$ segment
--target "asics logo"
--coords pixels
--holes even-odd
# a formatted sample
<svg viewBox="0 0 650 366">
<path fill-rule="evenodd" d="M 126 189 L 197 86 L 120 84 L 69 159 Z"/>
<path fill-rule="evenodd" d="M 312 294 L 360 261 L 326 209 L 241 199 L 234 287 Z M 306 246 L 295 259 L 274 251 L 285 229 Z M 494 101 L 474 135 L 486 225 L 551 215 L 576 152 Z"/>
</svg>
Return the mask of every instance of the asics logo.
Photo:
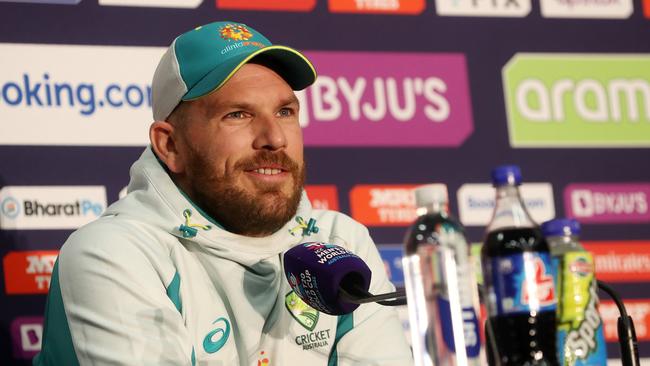
<svg viewBox="0 0 650 366">
<path fill-rule="evenodd" d="M 210 332 L 206 335 L 203 341 L 203 347 L 206 352 L 211 354 L 217 352 L 224 346 L 228 339 L 230 334 L 230 324 L 228 320 L 224 317 L 220 317 L 212 323 L 221 325 Z"/>
</svg>

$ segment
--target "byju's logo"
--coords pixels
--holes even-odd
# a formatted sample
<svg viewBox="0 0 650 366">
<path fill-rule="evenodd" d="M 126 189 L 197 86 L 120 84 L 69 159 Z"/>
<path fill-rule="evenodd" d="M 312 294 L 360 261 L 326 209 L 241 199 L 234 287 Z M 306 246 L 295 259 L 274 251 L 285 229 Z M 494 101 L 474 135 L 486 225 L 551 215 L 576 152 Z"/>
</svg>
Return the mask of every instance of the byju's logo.
<svg viewBox="0 0 650 366">
<path fill-rule="evenodd" d="M 106 207 L 106 195 L 104 186 L 5 186 L 0 191 L 0 202 L 2 206 L 0 210 L 0 229 L 72 229 L 77 228 L 99 217 Z"/>
<path fill-rule="evenodd" d="M 465 54 L 405 53 L 319 52 L 310 52 L 306 55 L 311 59 L 319 72 L 319 76 L 315 83 L 304 91 L 295 93 L 300 100 L 300 121 L 304 131 L 305 145 L 313 146 L 460 146 L 473 131 L 473 123 Z M 373 59 L 373 67 L 366 67 L 369 59 Z"/>
<path fill-rule="evenodd" d="M 496 17 L 523 17 L 528 15 L 531 10 L 531 0 L 436 0 L 436 10 L 439 15 L 446 16 L 473 16 Z"/>
<path fill-rule="evenodd" d="M 495 188 L 490 184 L 464 184 L 459 189 L 457 194 L 458 200 L 459 218 L 463 225 L 470 226 L 485 226 L 490 220 L 494 211 L 495 199 Z M 533 219 L 537 222 L 543 222 L 552 219 L 555 215 L 555 209 L 552 185 L 548 183 L 525 183 L 520 188 L 522 197 L 527 208 Z"/>
<path fill-rule="evenodd" d="M 573 184 L 566 187 L 564 194 L 567 215 L 576 218 L 581 222 L 588 223 L 617 223 L 626 222 L 635 223 L 650 222 L 650 211 L 649 207 L 650 193 L 650 184 L 638 184 Z"/>
<path fill-rule="evenodd" d="M 650 56 L 644 55 L 564 54 L 516 54 L 502 69 L 511 147 L 650 147 Z"/>
<path fill-rule="evenodd" d="M 13 197 L 10 196 L 3 199 L 1 203 L 0 212 L 5 216 L 12 219 L 16 218 L 20 212 L 20 203 Z"/>
<path fill-rule="evenodd" d="M 14 358 L 19 359 L 31 359 L 41 350 L 43 327 L 43 317 L 20 317 L 13 320 L 10 327 Z"/>
<path fill-rule="evenodd" d="M 602 0 L 598 1 L 588 0 L 540 0 L 542 16 L 546 17 L 567 18 L 627 18 L 632 14 L 633 10 L 632 0 Z"/>
</svg>

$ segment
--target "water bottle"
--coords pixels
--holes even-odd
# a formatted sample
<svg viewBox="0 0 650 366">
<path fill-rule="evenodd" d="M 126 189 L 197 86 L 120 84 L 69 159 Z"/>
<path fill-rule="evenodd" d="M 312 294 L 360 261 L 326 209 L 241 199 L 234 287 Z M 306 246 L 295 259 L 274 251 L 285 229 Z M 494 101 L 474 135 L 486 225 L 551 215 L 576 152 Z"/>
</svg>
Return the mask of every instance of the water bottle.
<svg viewBox="0 0 650 366">
<path fill-rule="evenodd" d="M 441 184 L 433 184 L 418 187 L 415 191 L 418 218 L 410 227 L 405 238 L 403 263 L 415 365 L 458 366 L 481 366 L 481 347 L 478 316 L 479 312 L 478 292 L 472 265 L 469 258 L 469 249 L 462 226 L 448 213 L 447 188 Z"/>
<path fill-rule="evenodd" d="M 488 314 L 486 325 L 486 343 L 488 350 L 490 365 L 543 366 L 558 366 L 555 341 L 556 297 L 554 282 L 554 273 L 548 245 L 539 228 L 528 212 L 520 196 L 519 187 L 522 181 L 520 169 L 516 166 L 508 165 L 495 168 L 492 172 L 492 178 L 496 191 L 495 207 L 481 251 L 481 256 L 485 289 L 484 297 Z"/>
<path fill-rule="evenodd" d="M 598 305 L 597 284 L 594 272 L 594 263 L 593 256 L 579 243 L 580 227 L 579 223 L 573 219 L 555 219 L 543 223 L 541 228 L 548 241 L 554 264 L 557 268 L 556 285 L 558 297 L 557 318 L 557 343 L 558 359 L 566 366 L 599 366 L 607 364 L 606 345 L 603 333 L 603 323 L 598 311 Z"/>
</svg>

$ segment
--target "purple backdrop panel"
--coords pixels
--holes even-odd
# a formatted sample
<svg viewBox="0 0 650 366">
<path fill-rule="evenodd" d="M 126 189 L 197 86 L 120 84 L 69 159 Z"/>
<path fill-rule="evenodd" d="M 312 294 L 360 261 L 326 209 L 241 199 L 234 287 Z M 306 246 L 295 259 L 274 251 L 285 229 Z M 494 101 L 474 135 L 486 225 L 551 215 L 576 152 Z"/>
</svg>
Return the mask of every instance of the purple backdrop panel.
<svg viewBox="0 0 650 366">
<path fill-rule="evenodd" d="M 307 55 L 314 63 L 320 79 L 302 95 L 302 117 L 306 146 L 460 146 L 473 130 L 473 124 L 465 55 L 457 53 L 390 53 L 368 52 L 308 52 Z"/>
</svg>

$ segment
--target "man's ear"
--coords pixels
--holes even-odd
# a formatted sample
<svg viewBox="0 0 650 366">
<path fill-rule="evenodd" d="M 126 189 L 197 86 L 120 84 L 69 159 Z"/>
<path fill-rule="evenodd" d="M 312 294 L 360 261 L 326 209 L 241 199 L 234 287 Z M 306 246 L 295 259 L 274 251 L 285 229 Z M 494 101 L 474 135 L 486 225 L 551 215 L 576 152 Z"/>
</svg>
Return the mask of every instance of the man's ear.
<svg viewBox="0 0 650 366">
<path fill-rule="evenodd" d="M 167 167 L 172 173 L 181 173 L 184 169 L 184 162 L 181 154 L 178 149 L 179 147 L 179 135 L 175 131 L 174 126 L 170 123 L 166 121 L 156 121 L 151 124 L 149 133 L 151 145 L 153 150 L 157 156 Z"/>
</svg>

